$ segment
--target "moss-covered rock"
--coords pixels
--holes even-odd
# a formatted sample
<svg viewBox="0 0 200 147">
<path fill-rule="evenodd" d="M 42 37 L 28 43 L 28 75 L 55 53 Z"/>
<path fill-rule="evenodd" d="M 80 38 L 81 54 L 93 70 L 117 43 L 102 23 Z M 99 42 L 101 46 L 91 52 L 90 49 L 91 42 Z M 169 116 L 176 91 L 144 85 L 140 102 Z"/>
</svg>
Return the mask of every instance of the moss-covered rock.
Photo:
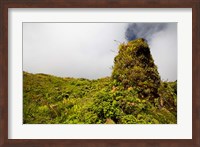
<svg viewBox="0 0 200 147">
<path fill-rule="evenodd" d="M 115 86 L 119 86 L 120 85 L 124 87 L 126 89 L 130 87 L 135 87 L 139 94 L 139 98 L 153 99 L 157 97 L 158 97 L 158 89 L 160 85 L 160 77 L 158 72 L 157 67 L 154 63 L 154 61 L 150 52 L 150 49 L 147 43 L 144 39 L 140 38 L 129 42 L 126 44 L 122 44 L 119 46 L 119 50 L 118 54 L 115 58 L 114 61 L 114 65 L 112 74 L 112 78 Z"/>
</svg>

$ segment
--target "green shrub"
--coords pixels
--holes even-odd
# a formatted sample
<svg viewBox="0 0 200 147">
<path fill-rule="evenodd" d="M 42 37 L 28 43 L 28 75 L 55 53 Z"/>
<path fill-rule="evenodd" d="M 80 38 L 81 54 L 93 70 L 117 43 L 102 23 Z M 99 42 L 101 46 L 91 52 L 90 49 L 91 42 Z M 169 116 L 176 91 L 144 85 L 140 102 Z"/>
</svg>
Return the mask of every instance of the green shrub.
<svg viewBox="0 0 200 147">
<path fill-rule="evenodd" d="M 138 93 L 139 91 L 140 98 L 146 98 L 151 99 L 155 97 L 158 97 L 158 93 L 157 91 L 160 85 L 160 78 L 159 74 L 157 70 L 157 66 L 155 65 L 149 49 L 148 45 L 144 39 L 137 39 L 132 41 L 131 41 L 126 44 L 122 44 L 119 46 L 119 50 L 118 54 L 115 58 L 114 61 L 114 65 L 112 75 L 113 82 L 115 86 L 119 86 L 121 84 L 125 88 L 132 87 L 136 86 L 138 89 Z"/>
</svg>

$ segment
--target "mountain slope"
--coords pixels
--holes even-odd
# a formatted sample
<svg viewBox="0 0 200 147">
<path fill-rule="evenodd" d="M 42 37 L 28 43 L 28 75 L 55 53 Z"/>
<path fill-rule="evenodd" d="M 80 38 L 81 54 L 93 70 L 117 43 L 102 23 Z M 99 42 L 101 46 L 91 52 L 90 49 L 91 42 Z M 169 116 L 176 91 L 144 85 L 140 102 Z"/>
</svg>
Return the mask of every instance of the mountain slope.
<svg viewBox="0 0 200 147">
<path fill-rule="evenodd" d="M 176 108 L 177 98 L 177 82 L 165 82 L 161 81 L 155 64 L 152 57 L 147 43 L 142 39 L 136 39 L 138 40 L 131 41 L 127 44 L 121 44 L 119 48 L 119 52 L 115 59 L 112 76 L 95 80 L 91 80 L 80 78 L 62 78 L 50 75 L 42 74 L 34 74 L 23 72 L 23 123 L 28 124 L 173 124 L 177 123 L 177 112 Z"/>
</svg>

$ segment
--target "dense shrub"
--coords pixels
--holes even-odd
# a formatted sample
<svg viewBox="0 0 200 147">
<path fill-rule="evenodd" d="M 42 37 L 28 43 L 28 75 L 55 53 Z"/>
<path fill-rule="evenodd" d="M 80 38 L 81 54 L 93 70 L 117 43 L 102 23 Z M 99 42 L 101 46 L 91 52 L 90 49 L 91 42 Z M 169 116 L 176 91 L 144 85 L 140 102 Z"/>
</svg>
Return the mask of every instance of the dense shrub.
<svg viewBox="0 0 200 147">
<path fill-rule="evenodd" d="M 157 91 L 160 85 L 160 78 L 159 74 L 157 70 L 157 66 L 154 63 L 154 61 L 151 55 L 150 50 L 147 43 L 144 39 L 137 39 L 132 41 L 131 41 L 126 44 L 121 44 L 119 47 L 119 52 L 117 56 L 115 57 L 114 61 L 114 65 L 112 75 L 112 79 L 113 79 L 116 86 L 121 85 L 125 87 L 123 88 L 133 87 L 137 87 L 138 93 L 139 91 L 140 98 L 147 98 L 152 99 L 156 97 L 158 97 L 158 91 Z"/>
</svg>

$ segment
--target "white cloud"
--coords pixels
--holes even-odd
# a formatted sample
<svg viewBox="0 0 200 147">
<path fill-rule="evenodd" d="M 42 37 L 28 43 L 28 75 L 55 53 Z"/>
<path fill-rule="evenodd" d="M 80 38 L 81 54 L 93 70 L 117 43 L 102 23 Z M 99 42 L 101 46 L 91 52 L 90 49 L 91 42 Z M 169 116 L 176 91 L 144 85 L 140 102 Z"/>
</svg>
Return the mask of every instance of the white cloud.
<svg viewBox="0 0 200 147">
<path fill-rule="evenodd" d="M 110 68 L 113 64 L 113 60 L 117 53 L 118 45 L 114 40 L 125 42 L 125 34 L 128 23 L 23 23 L 23 70 L 33 73 L 45 73 L 65 77 L 80 77 L 92 79 L 101 78 L 101 77 L 110 76 L 112 71 Z M 146 23 L 147 26 L 142 25 L 137 28 L 141 28 L 136 31 L 139 34 L 147 35 L 150 41 L 149 42 L 152 54 L 156 64 L 158 65 L 158 69 L 162 79 L 167 80 L 176 80 L 177 76 L 177 38 L 177 29 L 175 23 L 166 23 L 166 27 L 160 27 L 157 23 L 158 27 L 153 27 L 153 29 L 146 29 L 147 31 L 144 29 L 154 25 Z M 113 49 L 116 53 L 112 53 Z"/>
<path fill-rule="evenodd" d="M 158 67 L 158 70 L 161 76 L 162 81 L 163 80 L 167 80 L 172 81 L 177 80 L 177 27 L 176 23 L 170 23 L 172 24 L 168 24 L 166 28 L 163 30 L 157 33 L 153 34 L 152 39 L 149 43 L 150 45 L 152 55 L 154 59 L 155 63 Z"/>
<path fill-rule="evenodd" d="M 117 50 L 117 43 L 113 40 L 125 41 L 124 37 L 125 27 L 126 24 L 120 23 L 24 23 L 23 28 L 23 66 L 23 70 L 33 73 L 46 73 L 66 77 L 82 77 L 92 79 L 94 79 L 106 76 L 110 76 L 111 72 L 110 68 L 113 64 L 113 60 L 116 54 L 110 50 Z"/>
</svg>

